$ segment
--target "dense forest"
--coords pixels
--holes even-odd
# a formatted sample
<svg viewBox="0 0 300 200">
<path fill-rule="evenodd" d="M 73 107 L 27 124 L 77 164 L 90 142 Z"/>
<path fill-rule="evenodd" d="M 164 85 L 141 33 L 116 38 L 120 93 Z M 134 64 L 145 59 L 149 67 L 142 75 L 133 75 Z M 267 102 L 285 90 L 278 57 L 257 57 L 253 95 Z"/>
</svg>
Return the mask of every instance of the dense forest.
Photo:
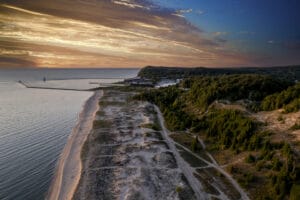
<svg viewBox="0 0 300 200">
<path fill-rule="evenodd" d="M 199 134 L 204 138 L 210 150 L 215 151 L 230 150 L 237 154 L 248 151 L 255 152 L 255 156 L 250 154 L 245 161 L 251 164 L 257 173 L 262 172 L 266 182 L 264 186 L 266 193 L 260 195 L 262 199 L 285 199 L 300 180 L 299 173 L 299 166 L 297 166 L 294 155 L 289 144 L 282 142 L 271 142 L 270 137 L 271 133 L 260 130 L 261 125 L 241 111 L 228 109 L 218 109 L 211 106 L 216 100 L 225 100 L 230 102 L 240 100 L 246 100 L 251 105 L 255 104 L 256 110 L 271 110 L 279 108 L 285 108 L 287 112 L 299 111 L 300 85 L 268 75 L 246 74 L 236 75 L 200 76 L 183 79 L 179 85 L 165 88 L 153 89 L 142 92 L 135 97 L 136 99 L 149 101 L 159 106 L 164 116 L 167 126 L 170 130 L 183 131 L 188 129 L 195 134 Z M 247 188 L 249 184 L 256 184 L 257 178 L 252 174 L 246 174 L 243 178 L 238 180 L 240 184 Z M 232 173 L 242 173 L 235 169 L 231 169 Z"/>
<path fill-rule="evenodd" d="M 143 100 L 147 100 L 158 105 L 164 114 L 168 127 L 172 130 L 178 129 L 183 130 L 192 126 L 198 119 L 191 110 L 198 110 L 205 112 L 212 103 L 217 100 L 225 100 L 229 101 L 246 100 L 250 106 L 255 105 L 255 110 L 270 110 L 280 108 L 284 106 L 288 108 L 292 107 L 294 111 L 295 109 L 292 105 L 298 105 L 300 94 L 300 84 L 296 84 L 280 79 L 265 75 L 244 74 L 240 75 L 201 76 L 184 79 L 179 85 L 164 88 L 148 90 L 140 93 L 136 98 Z M 282 101 L 282 104 L 278 104 L 277 101 Z M 274 104 L 277 106 L 270 107 Z"/>
<path fill-rule="evenodd" d="M 285 108 L 284 109 L 286 113 L 298 111 L 300 108 L 300 83 L 298 83 L 292 86 L 291 86 L 285 90 L 282 91 L 268 96 L 262 100 L 261 105 L 261 109 L 264 110 L 273 110 L 281 108 Z"/>
<path fill-rule="evenodd" d="M 145 92 L 141 92 L 139 95 L 135 96 L 136 99 L 141 100 L 146 100 L 151 102 L 155 104 L 159 107 L 163 114 L 168 128 L 171 130 L 184 130 L 191 127 L 193 119 L 190 115 L 184 111 L 185 103 L 186 102 L 183 102 L 184 91 L 175 86 L 171 86 L 171 87 L 162 88 L 157 90 L 153 89 L 153 90 Z"/>
<path fill-rule="evenodd" d="M 291 83 L 286 81 L 271 77 L 271 76 L 248 74 L 243 75 L 231 75 L 211 76 L 207 76 L 191 78 L 183 80 L 181 86 L 189 89 L 187 96 L 189 101 L 197 106 L 202 109 L 206 109 L 212 102 L 216 100 L 225 99 L 230 101 L 234 101 L 242 99 L 246 99 L 252 101 L 260 101 L 267 96 L 276 92 L 281 91 L 291 85 Z"/>
<path fill-rule="evenodd" d="M 188 78 L 194 76 L 206 75 L 213 76 L 218 75 L 241 74 L 251 74 L 270 75 L 282 79 L 294 81 L 296 80 L 300 80 L 300 66 L 294 66 L 272 67 L 259 67 L 237 68 L 207 68 L 203 67 L 189 68 L 165 67 L 158 67 L 148 66 L 141 69 L 138 76 L 151 79 L 155 81 L 166 78 L 173 79 L 179 79 Z"/>
</svg>

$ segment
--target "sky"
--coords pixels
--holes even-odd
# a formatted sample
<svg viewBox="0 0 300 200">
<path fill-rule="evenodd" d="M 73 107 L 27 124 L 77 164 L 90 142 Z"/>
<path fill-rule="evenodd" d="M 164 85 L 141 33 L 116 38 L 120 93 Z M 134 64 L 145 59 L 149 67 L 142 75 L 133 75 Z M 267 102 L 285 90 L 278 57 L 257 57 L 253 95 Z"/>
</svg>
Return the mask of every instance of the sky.
<svg viewBox="0 0 300 200">
<path fill-rule="evenodd" d="M 162 66 L 194 67 L 198 66 L 211 67 L 235 67 L 250 66 L 248 67 L 295 65 L 300 64 L 300 0 L 294 0 L 137 0 L 0 0 L 0 67 L 64 67 L 92 68 L 97 67 L 141 67 L 149 65 Z"/>
</svg>

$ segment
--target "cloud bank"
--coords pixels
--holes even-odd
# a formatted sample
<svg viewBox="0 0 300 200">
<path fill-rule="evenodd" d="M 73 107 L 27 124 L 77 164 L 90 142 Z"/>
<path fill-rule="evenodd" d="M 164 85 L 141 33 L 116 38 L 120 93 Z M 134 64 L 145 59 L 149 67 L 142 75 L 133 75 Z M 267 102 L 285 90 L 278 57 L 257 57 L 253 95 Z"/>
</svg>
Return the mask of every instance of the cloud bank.
<svg viewBox="0 0 300 200">
<path fill-rule="evenodd" d="M 194 26 L 184 18 L 184 14 L 193 10 L 174 10 L 158 6 L 148 1 L 140 0 L 48 0 L 41 1 L 37 0 L 16 0 L 0 1 L 0 66 L 19 66 L 58 67 L 139 67 L 147 65 L 186 66 L 231 66 L 256 65 L 256 56 L 246 55 L 226 47 L 226 40 L 219 38 L 207 36 L 204 31 Z M 220 37 L 224 34 L 216 34 Z"/>
</svg>

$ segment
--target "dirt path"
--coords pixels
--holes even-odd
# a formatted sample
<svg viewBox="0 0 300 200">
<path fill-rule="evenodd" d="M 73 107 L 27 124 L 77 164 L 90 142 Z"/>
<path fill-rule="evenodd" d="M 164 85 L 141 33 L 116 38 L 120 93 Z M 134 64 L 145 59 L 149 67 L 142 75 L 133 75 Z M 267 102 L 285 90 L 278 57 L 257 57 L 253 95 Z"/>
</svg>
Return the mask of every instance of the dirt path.
<svg viewBox="0 0 300 200">
<path fill-rule="evenodd" d="M 197 180 L 193 174 L 194 170 L 185 162 L 176 149 L 174 142 L 170 139 L 168 130 L 167 129 L 164 124 L 164 120 L 160 111 L 158 107 L 154 105 L 155 109 L 157 113 L 160 124 L 162 128 L 162 132 L 163 136 L 171 150 L 174 154 L 178 164 L 179 168 L 181 168 L 181 169 L 186 177 L 190 185 L 193 189 L 197 197 L 197 199 L 201 200 L 202 199 L 208 199 L 208 197 L 206 193 L 205 193 L 201 184 Z"/>
<path fill-rule="evenodd" d="M 179 146 L 194 156 L 201 160 L 207 164 L 207 166 L 201 168 L 207 168 L 211 167 L 215 169 L 224 175 L 230 182 L 239 192 L 241 196 L 240 200 L 246 200 L 250 198 L 248 196 L 244 191 L 239 185 L 231 176 L 230 174 L 225 171 L 222 167 L 217 164 L 217 162 L 213 162 L 213 163 L 208 161 L 197 154 L 194 153 L 184 146 L 178 143 L 175 144 Z M 213 157 L 210 155 L 209 153 L 210 157 Z M 218 189 L 220 189 L 219 187 Z"/>
<path fill-rule="evenodd" d="M 215 169 L 224 175 L 241 195 L 241 200 L 248 200 L 249 198 L 248 196 L 235 180 L 233 179 L 229 173 L 228 173 L 217 164 L 213 158 L 213 163 L 208 161 L 191 151 L 183 145 L 176 143 L 176 144 L 194 156 L 201 160 L 209 166 L 205 166 L 207 167 L 211 167 Z M 182 159 L 180 155 L 175 153 L 176 157 L 179 161 L 181 168 L 185 168 L 184 173 L 197 195 L 198 199 L 205 199 L 208 197 L 207 196 L 203 190 L 203 188 L 200 183 L 196 180 L 193 174 L 194 169 L 189 166 L 188 167 L 186 161 L 185 163 L 181 161 Z M 164 120 L 160 111 L 158 107 L 156 106 L 155 106 L 161 126 L 162 126 L 163 132 L 167 141 L 168 141 L 169 146 L 173 147 L 174 148 L 170 148 L 175 152 L 177 152 L 175 145 L 175 143 L 169 137 L 169 132 L 165 126 L 164 124 Z M 227 198 L 223 194 L 223 199 Z M 209 157 L 213 157 L 210 155 L 209 153 Z"/>
</svg>

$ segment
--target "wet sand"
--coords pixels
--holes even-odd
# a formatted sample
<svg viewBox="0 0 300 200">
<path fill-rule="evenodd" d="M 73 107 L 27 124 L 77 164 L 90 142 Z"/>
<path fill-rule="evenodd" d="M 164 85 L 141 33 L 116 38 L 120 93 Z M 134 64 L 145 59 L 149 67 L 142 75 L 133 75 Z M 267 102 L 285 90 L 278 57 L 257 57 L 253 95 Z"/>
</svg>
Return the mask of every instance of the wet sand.
<svg viewBox="0 0 300 200">
<path fill-rule="evenodd" d="M 85 103 L 84 107 L 82 111 L 79 116 L 79 119 L 77 124 L 72 131 L 71 135 L 69 137 L 66 145 L 62 153 L 59 161 L 57 167 L 56 172 L 46 198 L 48 200 L 68 200 L 72 198 L 80 179 L 82 167 L 81 157 L 81 151 L 84 143 L 92 128 L 94 118 L 98 109 L 98 102 L 103 93 L 102 91 L 96 91 Z"/>
</svg>

